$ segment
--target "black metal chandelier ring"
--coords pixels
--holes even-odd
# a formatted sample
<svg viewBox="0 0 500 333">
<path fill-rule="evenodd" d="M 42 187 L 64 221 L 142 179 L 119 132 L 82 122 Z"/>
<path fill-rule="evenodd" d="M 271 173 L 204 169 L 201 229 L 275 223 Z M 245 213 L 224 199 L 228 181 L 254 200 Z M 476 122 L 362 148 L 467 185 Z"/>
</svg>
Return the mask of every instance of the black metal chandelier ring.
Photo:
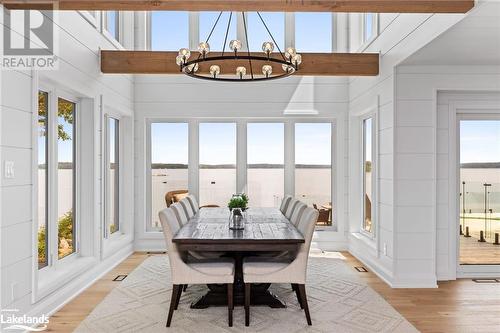
<svg viewBox="0 0 500 333">
<path fill-rule="evenodd" d="M 282 78 L 289 76 L 297 72 L 301 63 L 302 59 L 301 55 L 296 52 L 295 48 L 291 47 L 286 48 L 285 52 L 282 51 L 259 12 L 256 13 L 266 30 L 271 40 L 264 41 L 262 45 L 262 50 L 265 56 L 260 56 L 250 53 L 249 47 L 247 25 L 245 12 L 241 13 L 242 20 L 244 31 L 244 41 L 236 39 L 232 40 L 228 43 L 228 35 L 231 25 L 233 13 L 230 12 L 221 53 L 219 55 L 209 56 L 210 50 L 210 46 L 209 41 L 223 13 L 224 12 L 220 12 L 206 40 L 199 43 L 198 48 L 199 55 L 195 59 L 189 60 L 192 51 L 186 48 L 181 48 L 176 58 L 176 62 L 180 69 L 180 72 L 194 78 L 218 81 L 243 82 L 268 80 Z M 281 65 L 283 72 L 273 70 L 272 63 Z M 210 68 L 203 68 L 203 74 L 200 70 L 200 65 L 204 63 L 211 63 Z M 255 67 L 256 63 L 262 66 L 259 70 Z M 231 51 L 226 53 L 226 46 L 228 45 Z M 278 53 L 272 53 L 276 46 Z M 220 65 L 225 63 L 223 72 Z M 237 66 L 233 71 L 227 69 Z M 249 72 L 247 73 L 246 61 L 248 65 Z M 234 60 L 243 60 L 243 62 L 238 62 Z M 272 57 L 276 55 L 279 57 Z M 229 75 L 236 75 L 232 77 Z"/>
<path fill-rule="evenodd" d="M 189 61 L 180 65 L 180 71 L 191 77 L 208 80 L 225 81 L 233 82 L 250 81 L 260 81 L 284 78 L 293 74 L 298 70 L 298 65 L 297 65 L 285 60 L 262 56 L 244 55 L 220 55 L 222 56 L 204 57 L 206 58 L 201 57 L 197 59 Z M 242 75 L 238 78 L 224 77 L 213 75 L 207 72 L 206 74 L 200 73 L 200 70 L 195 66 L 207 62 L 221 61 L 220 64 L 223 65 L 224 61 L 233 61 L 235 60 L 241 60 L 258 61 L 276 63 L 284 66 L 287 70 L 280 74 L 271 75 L 271 74 L 260 77 L 253 75 L 253 72 L 248 78 Z"/>
</svg>

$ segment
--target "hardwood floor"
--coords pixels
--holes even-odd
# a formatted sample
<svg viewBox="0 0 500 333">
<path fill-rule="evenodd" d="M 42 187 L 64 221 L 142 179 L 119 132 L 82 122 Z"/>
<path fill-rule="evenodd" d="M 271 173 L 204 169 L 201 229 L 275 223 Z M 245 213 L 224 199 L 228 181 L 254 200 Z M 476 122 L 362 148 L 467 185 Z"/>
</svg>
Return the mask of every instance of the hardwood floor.
<svg viewBox="0 0 500 333">
<path fill-rule="evenodd" d="M 455 332 L 500 332 L 500 283 L 476 283 L 468 279 L 464 279 L 448 282 L 440 282 L 438 289 L 392 289 L 370 271 L 366 273 L 356 273 L 359 277 L 382 296 L 398 311 L 418 329 L 422 332 L 442 333 Z M 49 331 L 56 332 L 72 332 L 79 324 L 110 291 L 121 282 L 111 281 L 118 274 L 128 274 L 149 256 L 145 253 L 135 253 L 50 318 Z M 360 262 L 347 252 L 342 252 L 350 266 L 363 266 Z"/>
</svg>

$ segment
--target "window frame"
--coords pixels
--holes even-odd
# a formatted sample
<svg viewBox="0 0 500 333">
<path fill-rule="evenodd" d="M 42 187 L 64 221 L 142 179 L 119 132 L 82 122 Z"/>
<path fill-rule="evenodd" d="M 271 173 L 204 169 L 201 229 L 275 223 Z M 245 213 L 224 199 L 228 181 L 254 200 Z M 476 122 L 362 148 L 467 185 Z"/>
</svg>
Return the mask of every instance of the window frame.
<svg viewBox="0 0 500 333">
<path fill-rule="evenodd" d="M 237 190 L 247 182 L 247 139 L 247 123 L 268 123 L 277 122 L 284 123 L 284 170 L 284 194 L 295 194 L 295 152 L 294 123 L 331 123 L 331 195 L 332 205 L 337 208 L 332 210 L 332 226 L 325 226 L 317 225 L 315 231 L 343 232 L 346 223 L 339 211 L 344 212 L 344 207 L 339 207 L 338 190 L 343 188 L 342 180 L 338 178 L 339 170 L 343 168 L 342 161 L 337 161 L 338 144 L 338 119 L 329 117 L 316 118 L 300 116 L 295 117 L 279 118 L 275 117 L 267 118 L 261 117 L 251 118 L 247 117 L 219 118 L 205 118 L 201 117 L 189 118 L 162 118 L 154 117 L 145 119 L 145 146 L 144 153 L 146 167 L 144 174 L 145 178 L 144 187 L 146 192 L 144 198 L 144 213 L 145 219 L 142 224 L 140 237 L 147 239 L 161 237 L 160 230 L 149 227 L 152 219 L 153 202 L 151 197 L 152 193 L 151 172 L 151 123 L 188 123 L 189 132 L 188 191 L 198 198 L 199 186 L 199 123 L 203 122 L 224 123 L 222 122 L 236 123 L 237 150 L 236 179 Z"/>
<path fill-rule="evenodd" d="M 196 149 L 197 155 L 197 163 L 196 167 L 197 171 L 197 199 L 199 204 L 201 205 L 200 194 L 200 169 L 201 171 L 200 164 L 200 125 L 203 124 L 234 124 L 235 130 L 235 166 L 235 185 L 234 194 L 239 193 L 239 174 L 240 166 L 241 162 L 238 157 L 239 149 L 241 142 L 239 135 L 240 132 L 238 119 L 234 118 L 235 119 L 198 119 L 196 124 L 197 130 L 196 134 L 197 138 L 197 145 Z M 188 187 L 188 191 L 190 190 Z M 228 200 L 230 199 L 228 196 Z"/>
<path fill-rule="evenodd" d="M 146 219 L 143 231 L 147 233 L 154 233 L 161 232 L 161 229 L 152 227 L 151 225 L 153 216 L 152 213 L 153 204 L 152 197 L 152 147 L 151 143 L 152 136 L 151 125 L 154 123 L 167 123 L 188 124 L 188 191 L 192 192 L 190 179 L 191 167 L 191 141 L 192 121 L 189 119 L 173 119 L 165 118 L 156 119 L 152 118 L 145 121 L 146 127 L 146 147 L 145 151 L 146 155 L 146 190 L 145 201 Z M 197 151 L 198 145 L 196 145 L 196 154 L 198 155 Z"/>
<path fill-rule="evenodd" d="M 361 44 L 358 50 L 358 52 L 362 52 L 366 50 L 378 36 L 380 31 L 379 30 L 379 14 L 377 13 L 364 13 L 360 14 L 360 20 L 359 24 L 360 30 L 360 38 Z M 366 18 L 367 15 L 373 15 L 372 32 L 372 33 L 371 37 L 367 39 L 365 30 Z"/>
<path fill-rule="evenodd" d="M 377 238 L 378 234 L 377 230 L 378 226 L 377 212 L 378 196 L 377 197 L 378 189 L 378 172 L 377 157 L 378 153 L 377 148 L 377 119 L 376 112 L 371 112 L 364 115 L 360 118 L 360 128 L 361 126 L 360 135 L 361 139 L 360 146 L 360 151 L 361 155 L 360 162 L 360 177 L 361 181 L 360 188 L 361 188 L 360 205 L 362 211 L 359 232 L 368 238 L 374 240 Z M 364 197 L 366 192 L 365 181 L 365 134 L 364 125 L 366 120 L 372 119 L 371 138 L 371 149 L 372 161 L 371 165 L 372 179 L 372 204 L 371 208 L 372 220 L 372 225 L 371 232 L 366 231 L 364 227 L 365 225 L 365 199 Z"/>
<path fill-rule="evenodd" d="M 124 233 L 122 229 L 121 220 L 122 195 L 120 195 L 120 190 L 122 187 L 122 167 L 121 169 L 122 161 L 122 142 L 121 117 L 115 113 L 111 112 L 107 112 L 104 117 L 105 128 L 104 129 L 105 136 L 103 141 L 105 145 L 104 149 L 105 153 L 104 164 L 104 206 L 103 237 L 106 239 L 112 239 L 120 236 Z M 117 131 L 115 134 L 115 152 L 118 156 L 115 156 L 118 166 L 118 180 L 115 185 L 115 189 L 114 193 L 118 196 L 115 209 L 115 217 L 117 217 L 118 229 L 112 233 L 109 230 L 109 220 L 108 195 L 110 175 L 108 167 L 109 165 L 110 151 L 109 120 L 113 119 L 117 121 Z"/>
<path fill-rule="evenodd" d="M 338 201 L 337 198 L 337 170 L 338 166 L 335 163 L 337 134 L 337 125 L 335 120 L 327 121 L 323 119 L 301 119 L 292 121 L 293 139 L 293 157 L 293 191 L 292 196 L 295 197 L 296 188 L 295 190 L 296 164 L 296 155 L 295 142 L 296 138 L 295 131 L 295 124 L 322 123 L 330 123 L 330 127 L 331 131 L 330 136 L 331 148 L 330 165 L 330 185 L 331 191 L 330 196 L 332 207 L 331 216 L 332 224 L 329 226 L 316 225 L 315 230 L 332 230 L 337 232 L 339 231 L 338 218 L 338 213 L 337 215 L 338 208 L 336 205 Z"/>
<path fill-rule="evenodd" d="M 187 45 L 183 46 L 195 51 L 200 40 L 199 12 L 188 12 L 189 16 L 188 31 L 189 40 Z M 295 47 L 295 12 L 286 12 L 284 15 L 284 43 L 282 51 L 284 52 L 287 47 Z M 242 41 L 243 46 L 242 51 L 246 51 L 246 41 L 243 28 L 243 21 L 241 15 L 237 15 L 237 19 L 232 24 L 236 24 L 236 38 Z M 146 18 L 146 50 L 152 50 L 152 18 L 151 11 L 148 11 Z M 331 29 L 330 52 L 335 52 L 336 48 L 336 13 L 332 13 L 331 24 Z M 378 14 L 377 17 L 377 35 L 378 33 Z M 299 54 L 304 52 L 302 50 L 298 49 Z M 178 50 L 170 50 L 174 52 Z"/>
<path fill-rule="evenodd" d="M 118 49 L 125 49 L 122 45 L 122 37 L 123 31 L 122 27 L 123 17 L 123 13 L 120 11 L 116 11 L 115 21 L 115 25 L 116 37 L 111 34 L 107 28 L 108 19 L 107 14 L 108 11 L 101 11 L 101 32 L 106 39 L 110 42 Z"/>
<path fill-rule="evenodd" d="M 50 134 L 47 137 L 47 158 L 46 162 L 47 166 L 52 165 L 47 170 L 46 190 L 47 222 L 48 227 L 46 236 L 48 240 L 48 251 L 47 265 L 37 270 L 38 276 L 42 279 L 48 279 L 59 270 L 72 263 L 80 257 L 81 232 L 80 215 L 80 197 L 78 190 L 81 186 L 80 158 L 81 154 L 81 144 L 80 140 L 81 134 L 81 103 L 80 99 L 60 88 L 46 84 L 40 83 L 36 92 L 37 97 L 40 90 L 48 94 L 47 130 Z M 73 144 L 73 185 L 72 192 L 73 196 L 74 240 L 74 252 L 62 258 L 58 259 L 58 218 L 57 214 L 58 200 L 58 143 L 57 128 L 58 122 L 57 111 L 59 97 L 60 98 L 75 104 L 74 117 Z M 38 222 L 38 181 L 36 181 L 36 189 L 34 195 L 36 197 L 33 215 Z M 35 244 L 37 244 L 37 228 L 34 236 Z M 38 156 L 38 144 L 33 154 Z M 34 250 L 37 254 L 38 247 L 34 245 Z M 33 169 L 38 173 L 38 168 Z M 38 262 L 38 257 L 34 261 Z M 39 227 L 37 223 L 35 228 Z M 38 113 L 34 116 L 37 117 Z"/>
<path fill-rule="evenodd" d="M 285 119 L 280 120 L 274 119 L 266 120 L 268 119 L 248 119 L 244 124 L 245 132 L 244 130 L 245 142 L 245 179 L 246 189 L 248 192 L 248 169 L 249 171 L 248 164 L 249 166 L 248 159 L 248 124 L 283 124 L 283 195 L 286 195 L 286 162 L 286 128 L 287 124 Z M 238 156 L 238 150 L 237 153 Z M 237 167 L 238 170 L 238 164 Z"/>
</svg>

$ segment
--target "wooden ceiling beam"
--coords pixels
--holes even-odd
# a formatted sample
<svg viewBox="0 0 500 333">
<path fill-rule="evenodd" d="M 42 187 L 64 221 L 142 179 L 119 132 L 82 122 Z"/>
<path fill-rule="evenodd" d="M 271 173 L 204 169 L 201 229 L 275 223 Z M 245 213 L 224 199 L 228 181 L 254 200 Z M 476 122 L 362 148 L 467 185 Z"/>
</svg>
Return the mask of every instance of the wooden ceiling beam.
<svg viewBox="0 0 500 333">
<path fill-rule="evenodd" d="M 302 63 L 296 75 L 333 76 L 376 76 L 379 72 L 379 55 L 375 53 L 302 53 Z M 101 72 L 106 73 L 135 74 L 180 74 L 179 68 L 174 61 L 179 52 L 145 51 L 101 50 Z M 248 61 L 238 60 L 232 60 L 224 63 L 218 62 L 209 62 L 201 64 L 199 71 L 203 73 L 208 73 L 209 66 L 216 63 L 221 67 L 221 73 L 226 73 L 231 75 L 235 74 L 235 68 L 239 65 L 246 66 L 248 72 Z M 254 72 L 261 74 L 262 64 L 253 61 Z M 283 70 L 280 64 L 272 64 L 273 68 L 273 73 L 281 73 Z M 221 53 L 211 51 L 210 55 L 218 55 Z M 262 52 L 253 54 L 262 56 Z"/>
<path fill-rule="evenodd" d="M 139 11 L 161 10 L 170 11 L 245 11 L 298 12 L 362 12 L 385 13 L 465 13 L 474 7 L 474 0 L 104 0 L 100 1 L 80 0 L 62 0 L 58 1 L 44 0 L 1 0 L 5 7 L 11 9 L 47 9 L 47 2 L 51 2 L 60 10 L 106 10 Z"/>
</svg>

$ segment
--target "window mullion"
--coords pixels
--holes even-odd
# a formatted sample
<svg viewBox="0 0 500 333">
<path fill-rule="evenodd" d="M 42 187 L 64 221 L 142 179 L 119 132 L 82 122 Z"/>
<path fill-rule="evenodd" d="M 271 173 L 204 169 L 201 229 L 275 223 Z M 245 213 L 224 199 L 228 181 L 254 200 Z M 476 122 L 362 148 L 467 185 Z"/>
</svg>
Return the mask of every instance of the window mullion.
<svg viewBox="0 0 500 333">
<path fill-rule="evenodd" d="M 48 180 L 47 184 L 48 188 L 48 222 L 49 228 L 48 233 L 48 241 L 49 265 L 53 267 L 57 265 L 58 253 L 58 227 L 57 223 L 58 201 L 57 193 L 58 185 L 57 173 L 58 163 L 58 153 L 57 149 L 58 131 L 58 125 L 57 112 L 58 102 L 57 91 L 54 89 L 49 96 L 49 105 L 48 130 L 49 134 L 48 139 Z"/>
<path fill-rule="evenodd" d="M 286 14 L 285 12 L 285 41 L 284 50 L 288 47 L 295 47 L 295 13 L 291 13 L 287 12 Z"/>
<path fill-rule="evenodd" d="M 236 193 L 248 192 L 247 183 L 247 125 L 245 121 L 237 121 L 237 166 L 236 164 L 237 171 L 237 186 Z"/>
<path fill-rule="evenodd" d="M 189 46 L 190 50 L 197 50 L 198 45 L 200 41 L 199 40 L 199 12 L 189 12 Z"/>
</svg>

